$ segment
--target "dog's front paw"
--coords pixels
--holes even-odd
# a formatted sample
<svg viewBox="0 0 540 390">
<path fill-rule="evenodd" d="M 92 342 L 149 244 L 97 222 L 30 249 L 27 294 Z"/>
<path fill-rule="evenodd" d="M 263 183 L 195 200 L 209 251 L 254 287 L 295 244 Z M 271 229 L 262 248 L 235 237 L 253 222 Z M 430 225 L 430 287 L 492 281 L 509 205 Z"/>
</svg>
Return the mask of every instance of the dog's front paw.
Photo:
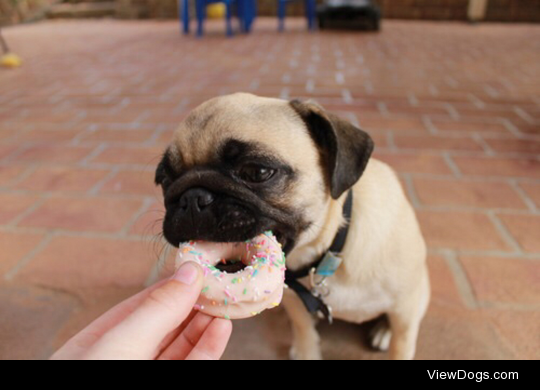
<svg viewBox="0 0 540 390">
<path fill-rule="evenodd" d="M 376 324 L 369 334 L 369 339 L 370 345 L 374 350 L 387 352 L 389 348 L 392 336 L 392 332 L 389 324 L 386 318 L 381 318 Z"/>
<path fill-rule="evenodd" d="M 289 354 L 291 360 L 302 361 L 318 361 L 323 360 L 321 352 L 319 348 L 298 348 L 297 346 L 293 346 L 290 350 Z"/>
</svg>

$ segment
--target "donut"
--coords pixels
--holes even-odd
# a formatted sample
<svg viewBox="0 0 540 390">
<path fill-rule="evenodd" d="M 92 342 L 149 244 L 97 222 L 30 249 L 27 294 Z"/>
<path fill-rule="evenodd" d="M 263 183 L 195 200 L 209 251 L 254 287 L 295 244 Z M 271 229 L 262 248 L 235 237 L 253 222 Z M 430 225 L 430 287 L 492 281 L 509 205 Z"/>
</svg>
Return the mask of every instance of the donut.
<svg viewBox="0 0 540 390">
<path fill-rule="evenodd" d="M 200 264 L 204 273 L 204 282 L 201 294 L 194 309 L 215 317 L 234 320 L 253 317 L 268 309 L 274 308 L 280 305 L 282 300 L 285 280 L 285 256 L 280 245 L 272 232 L 268 232 L 242 243 L 217 243 L 201 241 L 191 241 L 180 245 L 175 265 L 178 269 L 183 263 L 191 261 Z"/>
</svg>

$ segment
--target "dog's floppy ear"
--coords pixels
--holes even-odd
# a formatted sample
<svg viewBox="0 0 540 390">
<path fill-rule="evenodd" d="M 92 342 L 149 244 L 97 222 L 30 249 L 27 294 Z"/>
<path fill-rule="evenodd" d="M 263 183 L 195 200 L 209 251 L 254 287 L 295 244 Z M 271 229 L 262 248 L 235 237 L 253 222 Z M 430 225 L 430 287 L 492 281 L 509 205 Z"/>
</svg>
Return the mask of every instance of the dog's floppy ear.
<svg viewBox="0 0 540 390">
<path fill-rule="evenodd" d="M 337 200 L 343 193 L 351 188 L 361 177 L 366 167 L 374 148 L 374 142 L 367 133 L 357 128 L 350 123 L 326 112 L 322 107 L 315 103 L 295 100 L 290 103 L 293 108 L 304 120 L 312 137 L 322 153 L 323 161 L 327 171 L 327 177 L 332 197 Z"/>
</svg>

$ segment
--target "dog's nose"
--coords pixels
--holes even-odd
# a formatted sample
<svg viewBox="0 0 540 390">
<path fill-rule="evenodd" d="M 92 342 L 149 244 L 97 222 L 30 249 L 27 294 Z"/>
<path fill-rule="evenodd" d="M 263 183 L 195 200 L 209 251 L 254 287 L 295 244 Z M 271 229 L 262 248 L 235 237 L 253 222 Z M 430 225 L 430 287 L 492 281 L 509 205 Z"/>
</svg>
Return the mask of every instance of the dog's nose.
<svg viewBox="0 0 540 390">
<path fill-rule="evenodd" d="M 187 191 L 181 196 L 179 202 L 179 207 L 186 212 L 189 208 L 200 212 L 202 211 L 214 202 L 215 199 L 214 194 L 207 190 L 202 188 L 195 188 Z"/>
</svg>

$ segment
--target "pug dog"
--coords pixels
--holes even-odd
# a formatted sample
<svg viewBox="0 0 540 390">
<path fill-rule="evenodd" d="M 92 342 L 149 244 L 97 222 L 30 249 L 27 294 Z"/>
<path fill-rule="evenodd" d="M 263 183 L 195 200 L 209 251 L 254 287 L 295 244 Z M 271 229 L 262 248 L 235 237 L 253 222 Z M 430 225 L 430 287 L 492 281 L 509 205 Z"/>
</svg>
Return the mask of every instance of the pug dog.
<svg viewBox="0 0 540 390">
<path fill-rule="evenodd" d="M 245 94 L 237 94 L 214 99 L 196 108 L 178 128 L 156 171 L 156 184 L 163 188 L 166 211 L 163 227 L 164 236 L 173 247 L 191 239 L 217 242 L 243 242 L 269 230 L 273 231 L 286 252 L 288 269 L 295 270 L 308 266 L 329 249 L 338 231 L 346 222 L 342 211 L 349 192 L 353 190 L 354 198 L 346 243 L 340 256 L 343 261 L 333 276 L 326 280 L 327 294 L 323 301 L 333 309 L 334 318 L 358 324 L 387 315 L 376 327 L 371 338 L 372 347 L 390 351 L 391 359 L 413 359 L 420 326 L 429 302 L 430 288 L 426 260 L 426 246 L 413 209 L 406 197 L 396 174 L 388 165 L 371 157 L 374 145 L 370 136 L 350 123 L 327 112 L 315 102 L 286 101 Z M 284 306 L 291 320 L 293 331 L 292 358 L 304 360 L 321 360 L 320 338 L 316 330 L 317 318 L 309 313 L 297 294 L 289 288 L 284 295 Z M 306 277 L 299 282 L 311 289 Z"/>
</svg>

